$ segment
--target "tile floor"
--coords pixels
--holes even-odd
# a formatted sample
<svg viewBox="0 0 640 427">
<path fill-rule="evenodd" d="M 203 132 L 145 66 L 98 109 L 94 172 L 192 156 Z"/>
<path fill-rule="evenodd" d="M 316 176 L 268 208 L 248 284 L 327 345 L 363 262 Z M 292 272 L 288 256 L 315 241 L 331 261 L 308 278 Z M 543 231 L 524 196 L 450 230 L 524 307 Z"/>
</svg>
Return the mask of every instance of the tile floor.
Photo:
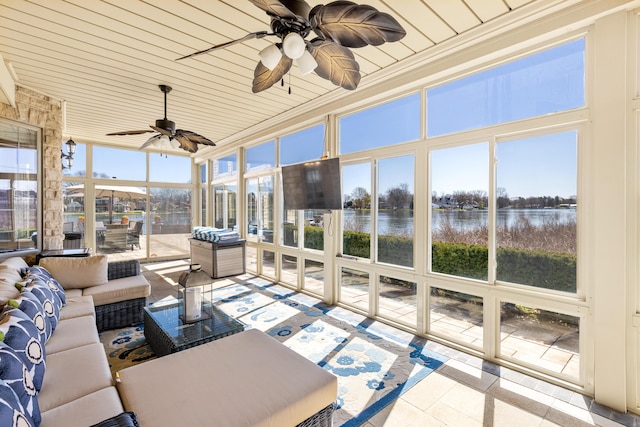
<svg viewBox="0 0 640 427">
<path fill-rule="evenodd" d="M 593 402 L 591 398 L 503 367 L 492 364 L 481 359 L 430 341 L 426 348 L 449 357 L 447 362 L 365 423 L 364 427 L 419 426 L 453 426 L 457 427 L 494 426 L 524 427 L 535 426 L 560 426 L 564 427 L 583 426 L 619 426 L 640 427 L 640 416 L 620 413 Z M 188 260 L 141 264 L 143 273 L 153 285 L 149 303 L 177 294 L 179 274 L 188 268 Z"/>
</svg>

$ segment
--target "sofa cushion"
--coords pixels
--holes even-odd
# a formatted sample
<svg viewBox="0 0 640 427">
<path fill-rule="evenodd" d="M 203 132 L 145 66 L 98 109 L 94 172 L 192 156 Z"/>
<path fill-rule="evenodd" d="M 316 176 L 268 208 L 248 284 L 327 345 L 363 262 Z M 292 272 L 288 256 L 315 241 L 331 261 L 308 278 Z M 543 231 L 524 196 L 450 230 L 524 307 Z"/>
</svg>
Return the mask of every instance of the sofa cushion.
<svg viewBox="0 0 640 427">
<path fill-rule="evenodd" d="M 3 260 L 1 264 L 4 265 L 8 266 L 14 269 L 19 272 L 28 267 L 28 265 L 26 261 L 22 258 L 17 256 L 13 257 L 11 257 Z"/>
<path fill-rule="evenodd" d="M 21 270 L 14 267 L 10 265 L 2 263 L 0 266 L 0 279 L 4 280 L 4 281 L 12 283 L 18 281 L 22 279 Z"/>
<path fill-rule="evenodd" d="M 42 426 L 89 426 L 118 414 L 123 411 L 122 405 L 118 394 L 116 388 L 112 386 L 100 390 L 86 395 L 42 413 Z"/>
<path fill-rule="evenodd" d="M 48 320 L 51 326 L 51 332 L 55 331 L 60 314 L 60 310 L 62 306 L 60 299 L 56 295 L 42 279 L 38 277 L 34 277 L 27 283 L 26 287 L 21 284 L 15 284 L 21 290 L 26 288 L 36 296 L 43 306 Z"/>
<path fill-rule="evenodd" d="M 32 292 L 25 288 L 24 288 L 17 299 L 10 299 L 7 304 L 24 312 L 34 323 L 38 330 L 41 343 L 44 347 L 52 332 L 51 325 L 44 308 L 42 304 Z"/>
<path fill-rule="evenodd" d="M 37 393 L 31 376 L 25 364 L 12 348 L 4 343 L 0 342 L 0 377 L 13 389 L 20 401 L 25 411 L 37 426 L 40 423 L 41 417 L 36 395 Z"/>
<path fill-rule="evenodd" d="M 60 284 L 50 273 L 50 272 L 43 268 L 38 266 L 28 267 L 25 271 L 25 279 L 30 280 L 36 278 L 41 279 L 52 291 L 57 297 L 60 301 L 63 306 L 66 302 L 65 297 L 65 293 L 63 288 Z"/>
<path fill-rule="evenodd" d="M 24 408 L 20 402 L 18 397 L 12 388 L 4 381 L 0 378 L 0 425 L 5 426 L 36 427 L 31 418 L 27 415 Z"/>
<path fill-rule="evenodd" d="M 83 295 L 88 296 L 92 296 L 96 306 L 145 297 L 150 296 L 150 284 L 143 275 L 138 275 L 117 279 L 109 280 L 106 285 L 88 288 L 83 291 Z"/>
<path fill-rule="evenodd" d="M 67 300 L 72 299 L 76 297 L 81 297 L 82 295 L 82 289 L 68 289 L 70 290 L 65 290 L 65 295 Z"/>
<path fill-rule="evenodd" d="M 93 298 L 89 296 L 84 296 L 80 295 L 71 297 L 67 294 L 67 304 L 60 310 L 60 321 L 67 319 L 78 317 L 89 316 L 95 317 L 95 308 Z"/>
<path fill-rule="evenodd" d="M 82 316 L 59 321 L 55 334 L 50 338 L 45 347 L 45 351 L 48 359 L 55 353 L 86 345 L 100 342 L 95 320 L 94 316 Z"/>
<path fill-rule="evenodd" d="M 113 381 L 103 344 L 95 343 L 47 355 L 47 377 L 38 396 L 39 406 L 43 413 L 53 408 L 73 401 L 94 392 L 113 385 Z"/>
<path fill-rule="evenodd" d="M 27 367 L 32 377 L 35 388 L 39 391 L 42 387 L 45 370 L 45 357 L 44 348 L 40 343 L 38 330 L 28 316 L 18 309 L 7 307 L 0 314 L 0 340 L 15 350 Z"/>
<path fill-rule="evenodd" d="M 88 257 L 47 257 L 40 260 L 39 265 L 47 269 L 60 283 L 64 289 L 84 288 L 106 284 L 108 280 L 108 259 L 106 255 L 97 255 Z"/>
<path fill-rule="evenodd" d="M 0 264 L 0 303 L 2 304 L 6 303 L 9 299 L 14 298 L 18 295 L 19 291 L 14 286 L 16 282 L 22 280 L 22 278 L 17 270 L 9 266 L 4 264 Z"/>
</svg>

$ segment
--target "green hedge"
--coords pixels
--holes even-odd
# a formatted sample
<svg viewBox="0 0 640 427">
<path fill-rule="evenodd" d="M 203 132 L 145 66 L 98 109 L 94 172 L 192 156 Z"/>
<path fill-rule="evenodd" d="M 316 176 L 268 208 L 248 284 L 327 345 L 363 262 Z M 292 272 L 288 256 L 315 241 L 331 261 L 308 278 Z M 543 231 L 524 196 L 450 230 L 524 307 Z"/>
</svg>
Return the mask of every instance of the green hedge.
<svg viewBox="0 0 640 427">
<path fill-rule="evenodd" d="M 576 255 L 561 253 L 555 253 L 517 249 L 499 249 L 497 253 L 497 276 L 498 280 L 573 293 L 576 292 Z"/>
<path fill-rule="evenodd" d="M 502 281 L 573 293 L 576 289 L 576 255 L 532 250 L 502 248 L 497 251 L 497 278 Z M 432 246 L 432 271 L 441 273 L 487 281 L 488 261 L 488 250 L 486 246 L 470 245 L 459 243 L 434 242 Z M 378 254 L 381 262 L 410 267 L 413 263 L 413 239 L 390 236 L 380 236 L 378 240 L 379 246 Z M 343 237 L 343 254 L 365 258 L 370 258 L 370 233 L 345 231 Z M 314 249 L 323 250 L 323 228 L 307 226 L 305 230 L 305 247 Z M 285 242 L 288 234 L 293 234 L 285 232 Z"/>
<path fill-rule="evenodd" d="M 434 242 L 432 246 L 432 270 L 436 272 L 458 276 L 483 280 L 487 280 L 488 262 L 488 251 L 486 246 L 469 245 L 460 243 L 454 243 Z"/>
</svg>

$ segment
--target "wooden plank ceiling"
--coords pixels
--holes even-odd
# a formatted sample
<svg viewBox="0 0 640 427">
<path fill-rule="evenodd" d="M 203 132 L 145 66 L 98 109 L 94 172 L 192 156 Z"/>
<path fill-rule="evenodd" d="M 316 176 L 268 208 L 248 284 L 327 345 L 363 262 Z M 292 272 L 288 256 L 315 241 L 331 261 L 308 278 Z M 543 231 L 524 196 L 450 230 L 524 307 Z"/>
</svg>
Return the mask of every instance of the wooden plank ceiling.
<svg viewBox="0 0 640 427">
<path fill-rule="evenodd" d="M 253 74 L 260 51 L 275 40 L 269 38 L 248 41 L 207 54 L 177 62 L 178 57 L 244 36 L 249 32 L 269 30 L 269 18 L 266 13 L 244 0 L 0 0 L 0 51 L 6 63 L 11 63 L 19 79 L 17 83 L 66 102 L 66 135 L 80 141 L 127 143 L 137 147 L 147 136 L 107 137 L 105 133 L 146 128 L 164 115 L 163 98 L 157 84 L 168 84 L 174 89 L 168 96 L 167 116 L 180 128 L 195 131 L 214 141 L 227 140 L 237 133 L 333 91 L 344 91 L 313 73 L 302 78 L 295 68 L 285 77 L 285 86 L 276 85 L 258 94 L 251 93 Z M 399 42 L 352 50 L 360 66 L 364 82 L 377 72 L 518 8 L 531 6 L 531 0 L 359 0 L 394 16 L 406 30 L 407 36 Z M 324 3 L 318 0 L 307 0 L 311 6 Z"/>
</svg>

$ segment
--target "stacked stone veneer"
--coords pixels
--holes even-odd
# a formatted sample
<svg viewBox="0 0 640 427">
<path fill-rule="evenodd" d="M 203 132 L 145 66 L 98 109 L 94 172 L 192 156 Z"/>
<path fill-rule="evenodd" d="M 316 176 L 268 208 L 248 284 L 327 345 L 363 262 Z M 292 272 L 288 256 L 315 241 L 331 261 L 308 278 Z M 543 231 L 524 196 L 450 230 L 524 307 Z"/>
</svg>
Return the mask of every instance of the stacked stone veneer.
<svg viewBox="0 0 640 427">
<path fill-rule="evenodd" d="M 42 128 L 43 149 L 42 156 L 42 174 L 41 178 L 42 187 L 41 204 L 43 219 L 42 241 L 43 249 L 61 249 L 64 238 L 63 229 L 62 175 L 61 164 L 62 128 L 62 111 L 61 102 L 42 94 L 20 86 L 16 86 L 16 108 L 0 102 L 0 117 L 6 118 L 22 123 Z"/>
</svg>

